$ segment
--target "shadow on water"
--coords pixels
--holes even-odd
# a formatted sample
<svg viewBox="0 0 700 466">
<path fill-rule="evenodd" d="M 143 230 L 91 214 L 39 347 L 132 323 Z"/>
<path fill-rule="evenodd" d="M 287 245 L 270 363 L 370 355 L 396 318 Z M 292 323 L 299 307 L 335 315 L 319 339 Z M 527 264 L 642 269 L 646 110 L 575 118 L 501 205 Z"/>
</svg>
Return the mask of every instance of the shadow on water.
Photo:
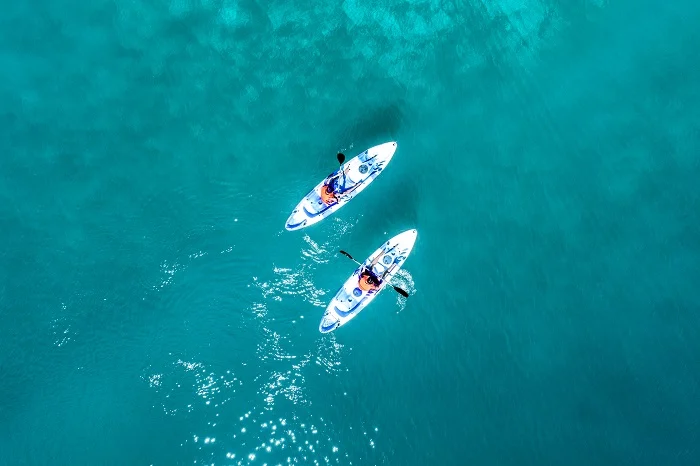
<svg viewBox="0 0 700 466">
<path fill-rule="evenodd" d="M 384 232 L 385 231 L 389 234 L 398 234 L 399 230 L 413 228 L 418 223 L 418 207 L 420 203 L 420 197 L 419 188 L 417 183 L 396 178 L 392 181 L 382 180 L 386 182 L 380 192 L 379 187 L 374 186 L 375 190 L 362 193 L 362 198 L 360 202 L 366 206 L 374 206 L 374 208 L 361 208 L 364 216 L 363 222 L 373 230 Z M 376 196 L 381 196 L 380 200 Z"/>
<path fill-rule="evenodd" d="M 364 141 L 371 145 L 378 144 L 382 142 L 386 142 L 395 138 L 401 128 L 404 117 L 403 106 L 402 102 L 398 102 L 375 107 L 369 111 L 357 110 L 352 113 L 359 113 L 357 117 L 350 120 L 350 123 L 340 130 L 335 140 L 342 141 L 349 143 L 356 141 L 364 145 Z M 367 147 L 357 147 L 359 153 Z"/>
</svg>

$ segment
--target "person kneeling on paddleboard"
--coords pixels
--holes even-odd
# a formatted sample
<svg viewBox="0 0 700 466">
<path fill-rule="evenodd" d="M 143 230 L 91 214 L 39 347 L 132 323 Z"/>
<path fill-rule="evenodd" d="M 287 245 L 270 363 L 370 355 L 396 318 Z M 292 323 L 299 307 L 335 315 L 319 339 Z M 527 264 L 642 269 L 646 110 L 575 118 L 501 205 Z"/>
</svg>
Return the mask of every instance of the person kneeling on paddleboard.
<svg viewBox="0 0 700 466">
<path fill-rule="evenodd" d="M 340 193 L 340 189 L 338 185 L 339 179 L 338 175 L 335 175 L 322 185 L 320 192 L 321 199 L 324 204 L 329 205 L 338 202 L 338 198 L 335 193 Z"/>
<path fill-rule="evenodd" d="M 381 280 L 376 276 L 370 267 L 365 267 L 360 275 L 359 286 L 363 291 L 370 291 L 377 290 L 381 284 Z"/>
<path fill-rule="evenodd" d="M 364 266 L 363 270 L 360 274 L 359 287 L 365 291 L 377 290 L 382 283 L 385 276 L 397 267 L 398 262 L 394 261 L 391 266 L 382 273 L 380 278 L 372 271 L 375 265 L 385 254 L 378 254 L 372 261 L 369 266 Z"/>
<path fill-rule="evenodd" d="M 381 278 L 376 275 L 373 270 L 375 265 L 383 256 L 383 254 L 378 254 L 372 261 L 369 266 L 364 266 L 363 270 L 360 274 L 359 286 L 362 290 L 366 291 L 370 291 L 377 290 L 381 284 L 385 275 L 391 270 L 393 269 L 393 267 L 383 272 Z"/>
<path fill-rule="evenodd" d="M 344 179 L 349 166 L 347 164 L 342 171 L 335 172 L 327 177 L 322 186 L 320 192 L 320 197 L 324 204 L 329 205 L 340 201 L 339 195 L 344 193 L 343 186 L 340 185 L 340 177 L 342 173 Z"/>
</svg>

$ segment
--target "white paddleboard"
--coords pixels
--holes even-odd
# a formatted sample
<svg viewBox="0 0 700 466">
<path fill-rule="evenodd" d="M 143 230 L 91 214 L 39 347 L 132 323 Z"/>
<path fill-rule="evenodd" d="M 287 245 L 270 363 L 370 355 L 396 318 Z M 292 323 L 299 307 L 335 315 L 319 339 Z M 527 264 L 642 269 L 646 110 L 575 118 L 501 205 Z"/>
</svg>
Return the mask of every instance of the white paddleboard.
<svg viewBox="0 0 700 466">
<path fill-rule="evenodd" d="M 298 230 L 312 225 L 319 222 L 333 213 L 349 202 L 362 191 L 382 172 L 393 156 L 397 147 L 397 143 L 392 141 L 368 149 L 349 160 L 345 161 L 332 175 L 345 171 L 340 176 L 338 183 L 342 188 L 342 192 L 337 202 L 327 205 L 321 200 L 321 189 L 326 178 L 320 182 L 299 202 L 287 220 L 285 227 L 288 231 Z"/>
<path fill-rule="evenodd" d="M 375 275 L 379 277 L 387 270 L 394 266 L 385 276 L 378 289 L 366 291 L 360 288 L 360 277 L 363 267 L 359 266 L 338 291 L 329 304 L 322 318 L 319 328 L 320 333 L 328 333 L 347 323 L 372 302 L 381 291 L 387 286 L 392 286 L 388 283 L 400 269 L 412 250 L 417 237 L 417 230 L 413 229 L 402 232 L 388 240 L 365 260 L 362 266 L 369 266 L 374 260 L 378 258 L 372 269 Z"/>
</svg>

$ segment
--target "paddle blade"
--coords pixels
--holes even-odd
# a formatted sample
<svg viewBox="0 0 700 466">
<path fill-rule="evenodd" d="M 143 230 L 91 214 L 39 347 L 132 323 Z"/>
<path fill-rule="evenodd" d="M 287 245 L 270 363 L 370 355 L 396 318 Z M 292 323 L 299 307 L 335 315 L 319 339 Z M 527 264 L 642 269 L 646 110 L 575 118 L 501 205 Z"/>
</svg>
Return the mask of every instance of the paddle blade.
<svg viewBox="0 0 700 466">
<path fill-rule="evenodd" d="M 398 287 L 392 285 L 393 287 L 398 293 L 407 298 L 409 297 L 409 294 L 404 290 Z"/>
<path fill-rule="evenodd" d="M 342 165 L 344 163 L 345 159 L 345 157 L 343 153 L 338 153 L 337 156 L 338 163 Z"/>
<path fill-rule="evenodd" d="M 354 260 L 354 258 L 348 253 L 342 250 L 340 250 L 340 253 L 346 256 L 352 260 Z"/>
</svg>

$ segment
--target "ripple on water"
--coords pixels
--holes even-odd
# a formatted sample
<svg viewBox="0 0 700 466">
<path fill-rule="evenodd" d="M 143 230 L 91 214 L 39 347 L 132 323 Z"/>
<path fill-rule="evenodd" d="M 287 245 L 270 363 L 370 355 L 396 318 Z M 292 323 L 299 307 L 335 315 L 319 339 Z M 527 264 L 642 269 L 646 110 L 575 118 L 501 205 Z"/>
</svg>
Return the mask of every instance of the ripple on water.
<svg viewBox="0 0 700 466">
<path fill-rule="evenodd" d="M 273 281 L 262 281 L 255 276 L 253 280 L 256 286 L 261 290 L 263 298 L 281 302 L 285 296 L 299 296 L 304 300 L 315 306 L 323 306 L 323 302 L 322 298 L 326 293 L 326 291 L 316 286 L 313 280 L 313 273 L 306 267 L 302 267 L 297 271 L 287 268 L 275 267 L 273 270 L 276 276 Z"/>
<path fill-rule="evenodd" d="M 305 245 L 301 250 L 302 265 L 294 269 L 280 266 L 273 266 L 274 278 L 269 281 L 263 281 L 255 278 L 255 284 L 262 292 L 262 296 L 265 300 L 282 301 L 286 297 L 297 297 L 315 307 L 324 308 L 327 304 L 327 295 L 330 290 L 318 287 L 314 281 L 316 265 L 329 262 L 335 255 L 337 240 L 353 228 L 356 222 L 352 223 L 335 218 L 332 220 L 336 226 L 335 230 L 321 243 L 314 240 L 307 234 L 302 237 Z"/>
<path fill-rule="evenodd" d="M 334 337 L 318 334 L 316 325 L 307 326 L 302 309 L 325 308 L 328 291 L 315 284 L 314 267 L 330 260 L 336 248 L 332 244 L 353 225 L 337 221 L 337 231 L 322 242 L 314 241 L 306 234 L 300 255 L 303 264 L 297 269 L 273 264 L 269 273 L 253 278 L 249 290 L 260 294 L 244 307 L 250 319 L 245 323 L 258 339 L 250 341 L 256 351 L 243 354 L 243 360 L 232 358 L 227 367 L 196 357 L 170 353 L 163 364 L 147 366 L 142 375 L 143 382 L 157 394 L 158 405 L 168 416 L 184 418 L 191 431 L 180 443 L 184 456 L 199 464 L 361 464 L 363 460 L 351 456 L 350 444 L 359 441 L 371 450 L 375 440 L 366 436 L 364 425 L 339 427 L 328 421 L 330 406 L 324 398 L 328 392 L 312 389 L 314 380 L 319 377 L 326 379 L 343 371 L 342 357 L 349 351 Z M 193 261 L 206 260 L 207 252 L 195 250 L 177 260 L 163 261 L 161 268 L 161 280 L 153 287 L 158 293 L 171 286 L 169 305 L 196 298 L 197 290 L 183 291 L 179 283 L 197 270 Z M 217 255 L 235 252 L 235 245 L 227 249 L 212 251 Z M 184 278 L 177 278 L 183 270 L 189 270 Z"/>
<path fill-rule="evenodd" d="M 54 345 L 58 347 L 66 345 L 76 334 L 75 330 L 72 329 L 72 325 L 67 316 L 66 310 L 68 306 L 64 303 L 61 303 L 62 314 L 51 321 L 51 328 L 54 339 Z"/>
<path fill-rule="evenodd" d="M 303 418 L 293 415 L 289 418 L 274 416 L 252 409 L 239 416 L 237 430 L 225 440 L 218 439 L 220 446 L 215 454 L 201 459 L 205 462 L 214 460 L 216 456 L 224 456 L 228 464 L 244 465 L 255 464 L 338 464 L 347 464 L 347 453 L 343 452 L 338 442 L 334 442 L 330 436 L 323 433 L 333 429 L 323 418 L 310 416 Z M 193 435 L 192 442 L 199 445 L 201 451 L 217 441 L 217 437 Z"/>
<path fill-rule="evenodd" d="M 411 295 L 412 295 L 416 292 L 415 283 L 410 272 L 401 267 L 391 280 L 391 284 L 403 289 Z M 406 306 L 407 299 L 396 292 L 396 301 L 398 308 L 397 313 L 402 312 Z M 389 290 L 387 291 L 391 292 L 394 290 Z"/>
<path fill-rule="evenodd" d="M 278 267 L 274 267 L 272 271 L 274 275 L 271 280 L 263 280 L 254 276 L 253 283 L 260 290 L 264 301 L 270 302 L 270 306 L 276 302 L 281 302 L 287 297 L 301 298 L 302 301 L 310 304 L 316 307 L 323 307 L 326 290 L 316 286 L 312 269 L 307 266 L 302 266 L 297 270 L 293 270 L 289 268 Z M 269 307 L 263 303 L 253 304 L 253 309 L 257 317 L 265 319 L 268 318 L 268 312 L 258 312 L 261 307 Z M 288 307 L 286 312 L 281 312 L 278 314 L 282 321 L 291 319 L 294 324 L 296 317 L 303 318 L 303 314 L 298 314 L 289 317 Z"/>
<path fill-rule="evenodd" d="M 194 411 L 198 405 L 211 406 L 217 408 L 230 402 L 235 396 L 239 387 L 243 385 L 243 381 L 231 370 L 226 370 L 225 373 L 218 374 L 208 368 L 202 363 L 176 358 L 169 368 L 162 368 L 162 373 L 150 365 L 145 371 L 141 378 L 161 396 L 161 407 L 164 413 L 173 416 L 183 412 L 188 413 Z"/>
<path fill-rule="evenodd" d="M 161 277 L 158 283 L 157 283 L 152 286 L 153 290 L 160 290 L 166 287 L 171 284 L 176 273 L 182 270 L 184 270 L 184 266 L 177 262 L 172 262 L 165 260 L 160 264 L 160 273 Z"/>
<path fill-rule="evenodd" d="M 171 355 L 172 359 L 170 370 L 160 372 L 151 367 L 144 371 L 143 379 L 159 396 L 164 412 L 172 417 L 181 416 L 192 422 L 191 434 L 181 440 L 180 446 L 192 456 L 194 464 L 235 464 L 239 465 L 262 464 L 349 464 L 349 456 L 344 447 L 343 437 L 333 425 L 321 415 L 314 414 L 310 408 L 310 402 L 303 390 L 306 383 L 304 374 L 311 360 L 309 355 L 294 361 L 285 361 L 286 370 L 262 372 L 249 381 L 251 373 L 241 371 L 239 376 L 228 370 L 217 373 L 204 363 L 184 359 Z M 256 396 L 240 396 L 240 388 L 249 382 L 261 384 Z M 365 425 L 357 425 L 354 430 L 371 449 L 375 440 L 367 437 Z"/>
</svg>

